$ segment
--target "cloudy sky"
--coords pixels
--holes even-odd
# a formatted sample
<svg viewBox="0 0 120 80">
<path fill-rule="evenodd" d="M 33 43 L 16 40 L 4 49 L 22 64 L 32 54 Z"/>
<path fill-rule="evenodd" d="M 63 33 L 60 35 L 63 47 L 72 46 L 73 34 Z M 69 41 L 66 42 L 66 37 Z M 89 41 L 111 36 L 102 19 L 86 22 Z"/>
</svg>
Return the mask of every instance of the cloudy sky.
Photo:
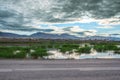
<svg viewBox="0 0 120 80">
<path fill-rule="evenodd" d="M 66 33 L 72 35 L 79 36 L 77 37 L 92 36 L 98 35 L 103 36 L 111 36 L 120 37 L 120 0 L 0 0 L 0 31 L 3 32 L 8 32 L 20 34 L 24 34 L 29 35 L 38 32 L 40 32 L 52 34 L 61 34 Z"/>
</svg>

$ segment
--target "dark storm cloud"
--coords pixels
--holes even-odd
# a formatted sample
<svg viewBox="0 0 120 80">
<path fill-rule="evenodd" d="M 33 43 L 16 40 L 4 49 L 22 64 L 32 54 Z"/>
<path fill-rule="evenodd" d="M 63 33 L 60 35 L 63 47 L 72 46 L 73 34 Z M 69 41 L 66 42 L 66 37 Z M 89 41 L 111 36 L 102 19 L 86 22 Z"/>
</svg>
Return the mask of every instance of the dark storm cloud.
<svg viewBox="0 0 120 80">
<path fill-rule="evenodd" d="M 21 16 L 22 15 L 17 12 L 13 10 L 7 9 L 0 9 L 0 23 L 2 28 L 11 28 L 9 27 L 13 28 L 16 27 L 16 29 L 18 25 L 18 28 L 22 28 L 21 27 L 23 23 L 23 17 Z"/>
<path fill-rule="evenodd" d="M 14 13 L 4 10 L 0 10 L 0 18 L 6 18 L 14 16 Z"/>
<path fill-rule="evenodd" d="M 82 18 L 83 16 L 87 16 L 92 18 L 101 19 L 106 19 L 112 18 L 116 16 L 119 18 L 120 18 L 120 0 L 0 0 L 0 28 L 4 29 L 6 28 L 11 29 L 28 30 L 35 30 L 40 31 L 37 29 L 33 29 L 31 25 L 25 26 L 25 24 L 32 24 L 34 20 L 36 20 L 40 22 L 58 23 L 58 22 L 62 23 L 63 22 L 69 22 L 73 21 L 78 18 Z"/>
<path fill-rule="evenodd" d="M 100 19 L 98 18 L 110 18 L 115 16 L 119 14 L 120 12 L 120 0 L 68 0 L 68 4 L 67 2 L 63 7 L 63 10 L 62 11 L 67 13 L 68 15 L 66 16 L 71 17 L 75 18 L 74 17 L 88 16 L 90 15 L 87 15 L 90 14 L 92 15 L 90 17 L 96 18 Z M 87 14 L 86 14 L 87 12 L 89 14 Z"/>
</svg>

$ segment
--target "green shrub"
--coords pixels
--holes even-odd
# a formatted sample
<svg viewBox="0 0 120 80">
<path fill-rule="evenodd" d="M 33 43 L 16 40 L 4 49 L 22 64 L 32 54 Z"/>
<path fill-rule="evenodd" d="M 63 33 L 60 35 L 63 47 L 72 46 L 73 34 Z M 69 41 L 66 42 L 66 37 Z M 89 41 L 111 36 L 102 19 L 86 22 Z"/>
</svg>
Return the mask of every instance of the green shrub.
<svg viewBox="0 0 120 80">
<path fill-rule="evenodd" d="M 59 48 L 62 53 L 64 53 L 69 52 L 67 53 L 71 54 L 73 53 L 73 49 L 78 49 L 79 47 L 79 45 L 75 44 L 64 44 L 64 46 L 63 44 L 61 48 Z"/>
<path fill-rule="evenodd" d="M 90 52 L 91 48 L 89 47 L 84 47 L 77 49 L 76 53 L 77 52 L 80 54 L 84 53 L 89 54 L 91 51 Z"/>
<path fill-rule="evenodd" d="M 100 45 L 95 45 L 94 48 L 95 49 L 99 52 L 104 52 L 110 50 L 117 50 L 118 49 L 116 45 L 108 44 L 104 45 L 106 44 L 98 44 Z"/>
<path fill-rule="evenodd" d="M 35 59 L 38 59 L 38 57 L 43 58 L 46 56 L 48 56 L 47 50 L 46 49 L 38 48 L 34 50 L 36 51 L 32 53 L 31 52 L 31 56 Z"/>
<path fill-rule="evenodd" d="M 7 59 L 14 58 L 25 58 L 26 56 L 26 49 L 27 49 L 29 48 L 19 47 L 0 47 L 0 58 L 9 58 Z M 16 54 L 16 51 L 20 51 L 18 52 Z"/>
</svg>

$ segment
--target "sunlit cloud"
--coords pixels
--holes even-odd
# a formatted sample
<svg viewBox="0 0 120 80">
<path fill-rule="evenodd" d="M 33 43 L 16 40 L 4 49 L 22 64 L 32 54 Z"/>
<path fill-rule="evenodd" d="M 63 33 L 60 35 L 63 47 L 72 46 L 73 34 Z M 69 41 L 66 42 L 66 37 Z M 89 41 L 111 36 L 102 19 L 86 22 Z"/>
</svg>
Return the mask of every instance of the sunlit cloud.
<svg viewBox="0 0 120 80">
<path fill-rule="evenodd" d="M 114 27 L 110 26 L 98 26 L 100 27 L 96 27 L 98 28 L 105 29 L 109 29 Z"/>
<path fill-rule="evenodd" d="M 73 32 L 83 32 L 85 30 L 83 29 L 78 26 L 74 26 L 70 28 L 70 31 Z"/>
</svg>

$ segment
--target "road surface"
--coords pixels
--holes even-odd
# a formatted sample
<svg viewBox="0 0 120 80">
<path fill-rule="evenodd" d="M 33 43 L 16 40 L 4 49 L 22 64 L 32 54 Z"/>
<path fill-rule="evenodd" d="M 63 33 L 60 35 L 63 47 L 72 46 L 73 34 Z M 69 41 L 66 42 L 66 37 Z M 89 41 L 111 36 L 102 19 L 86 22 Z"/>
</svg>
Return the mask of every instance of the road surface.
<svg viewBox="0 0 120 80">
<path fill-rule="evenodd" d="M 93 59 L 89 60 L 0 60 L 0 80 L 120 80 L 120 59 L 108 60 Z"/>
</svg>

